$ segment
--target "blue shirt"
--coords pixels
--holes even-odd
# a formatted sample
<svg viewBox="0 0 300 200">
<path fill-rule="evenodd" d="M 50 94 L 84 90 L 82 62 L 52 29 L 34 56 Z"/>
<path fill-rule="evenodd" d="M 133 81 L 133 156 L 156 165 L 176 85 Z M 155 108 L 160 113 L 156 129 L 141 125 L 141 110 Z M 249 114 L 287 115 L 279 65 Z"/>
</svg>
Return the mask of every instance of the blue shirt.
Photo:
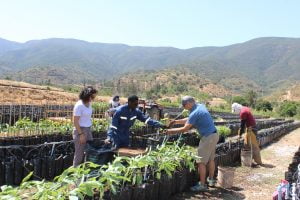
<svg viewBox="0 0 300 200">
<path fill-rule="evenodd" d="M 187 123 L 192 125 L 198 130 L 199 134 L 206 137 L 217 132 L 217 131 L 212 118 L 210 114 L 206 108 L 203 104 L 195 104 L 191 110 L 190 111 L 190 112 Z"/>
<path fill-rule="evenodd" d="M 158 127 L 162 126 L 161 125 L 158 121 L 153 120 L 149 117 L 143 114 L 143 112 L 138 109 L 131 109 L 127 106 L 129 105 L 125 105 L 117 108 L 117 109 L 113 116 L 111 125 L 110 126 L 107 134 L 109 139 L 111 139 L 113 142 L 117 147 L 126 147 L 129 145 L 129 141 L 130 129 L 134 123 L 136 119 L 145 123 L 151 126 Z"/>
</svg>

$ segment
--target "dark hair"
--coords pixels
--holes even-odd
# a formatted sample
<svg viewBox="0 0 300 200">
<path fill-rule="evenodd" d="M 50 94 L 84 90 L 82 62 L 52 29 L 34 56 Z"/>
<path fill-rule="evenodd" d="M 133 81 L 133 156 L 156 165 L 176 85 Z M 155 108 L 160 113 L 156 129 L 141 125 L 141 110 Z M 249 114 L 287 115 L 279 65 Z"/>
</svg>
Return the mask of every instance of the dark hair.
<svg viewBox="0 0 300 200">
<path fill-rule="evenodd" d="M 114 96 L 113 99 L 113 101 L 116 101 L 116 99 L 119 99 L 119 96 Z"/>
<path fill-rule="evenodd" d="M 133 102 L 138 101 L 138 97 L 135 95 L 131 95 L 133 96 L 128 97 L 128 103 L 131 102 Z"/>
<path fill-rule="evenodd" d="M 95 89 L 91 86 L 88 86 L 86 87 L 81 91 L 79 95 L 79 99 L 80 99 L 84 102 L 90 101 L 89 100 L 92 95 L 97 93 L 97 90 Z"/>
</svg>

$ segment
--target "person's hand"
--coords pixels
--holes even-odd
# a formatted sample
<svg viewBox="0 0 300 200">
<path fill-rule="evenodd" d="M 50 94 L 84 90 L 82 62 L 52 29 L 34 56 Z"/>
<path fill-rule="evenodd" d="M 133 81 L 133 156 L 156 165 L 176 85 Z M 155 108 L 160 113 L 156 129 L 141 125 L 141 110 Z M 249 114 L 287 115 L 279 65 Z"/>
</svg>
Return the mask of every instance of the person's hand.
<svg viewBox="0 0 300 200">
<path fill-rule="evenodd" d="M 172 120 L 169 124 L 168 127 L 170 127 L 176 124 L 176 120 Z"/>
<path fill-rule="evenodd" d="M 79 137 L 80 137 L 79 140 L 80 144 L 85 144 L 86 142 L 86 138 L 85 134 L 80 134 Z"/>
<path fill-rule="evenodd" d="M 162 132 L 166 135 L 170 134 L 169 131 L 169 129 L 166 129 Z"/>
<path fill-rule="evenodd" d="M 106 144 L 110 144 L 111 142 L 109 138 L 108 138 L 104 140 L 105 145 Z"/>
</svg>

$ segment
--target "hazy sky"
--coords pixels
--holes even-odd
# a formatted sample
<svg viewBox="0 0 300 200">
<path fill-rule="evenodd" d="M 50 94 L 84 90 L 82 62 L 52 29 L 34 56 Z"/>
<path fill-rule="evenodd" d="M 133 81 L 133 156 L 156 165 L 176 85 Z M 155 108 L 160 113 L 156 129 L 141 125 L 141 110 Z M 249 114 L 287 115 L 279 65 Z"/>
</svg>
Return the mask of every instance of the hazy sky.
<svg viewBox="0 0 300 200">
<path fill-rule="evenodd" d="M 123 43 L 131 45 L 154 46 L 172 46 L 180 48 L 188 48 L 198 46 L 221 46 L 246 41 L 258 37 L 272 36 L 291 37 L 300 37 L 300 0 L 293 0 L 204 0 L 99 0 L 0 0 L 0 38 L 22 42 L 34 39 L 40 39 L 56 37 L 65 38 L 75 38 L 94 42 L 117 43 Z"/>
</svg>

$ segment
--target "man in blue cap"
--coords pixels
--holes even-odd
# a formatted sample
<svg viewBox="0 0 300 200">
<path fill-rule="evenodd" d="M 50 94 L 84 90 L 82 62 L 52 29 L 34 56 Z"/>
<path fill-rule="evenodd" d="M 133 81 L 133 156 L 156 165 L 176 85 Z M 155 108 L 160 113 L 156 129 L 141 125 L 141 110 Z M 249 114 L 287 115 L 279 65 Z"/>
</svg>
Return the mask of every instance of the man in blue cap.
<svg viewBox="0 0 300 200">
<path fill-rule="evenodd" d="M 199 160 L 197 160 L 198 165 L 198 169 L 200 176 L 200 182 L 191 188 L 191 190 L 196 192 L 199 191 L 206 191 L 207 187 L 205 183 L 206 173 L 206 169 L 208 165 L 209 171 L 209 176 L 207 181 L 210 187 L 214 186 L 216 181 L 214 180 L 215 164 L 214 160 L 215 158 L 215 152 L 217 143 L 219 139 L 216 128 L 214 124 L 213 120 L 210 114 L 206 108 L 205 105 L 196 103 L 193 97 L 186 96 L 182 98 L 182 104 L 183 108 L 190 111 L 189 117 L 184 119 L 176 120 L 171 122 L 170 126 L 177 124 L 185 125 L 183 127 L 170 129 L 166 130 L 166 134 L 171 134 L 183 132 L 186 132 L 192 128 L 196 128 L 201 136 L 202 136 L 199 144 L 198 151 Z"/>
<path fill-rule="evenodd" d="M 137 119 L 151 126 L 157 127 L 165 127 L 161 123 L 150 118 L 143 114 L 143 112 L 138 109 L 138 97 L 134 95 L 135 96 L 130 96 L 128 99 L 128 104 L 118 107 L 116 111 L 113 116 L 111 125 L 110 126 L 107 134 L 107 138 L 104 143 L 111 143 L 118 148 L 123 147 L 128 147 L 129 145 L 129 141 L 130 129 L 133 125 L 136 119 Z"/>
</svg>

